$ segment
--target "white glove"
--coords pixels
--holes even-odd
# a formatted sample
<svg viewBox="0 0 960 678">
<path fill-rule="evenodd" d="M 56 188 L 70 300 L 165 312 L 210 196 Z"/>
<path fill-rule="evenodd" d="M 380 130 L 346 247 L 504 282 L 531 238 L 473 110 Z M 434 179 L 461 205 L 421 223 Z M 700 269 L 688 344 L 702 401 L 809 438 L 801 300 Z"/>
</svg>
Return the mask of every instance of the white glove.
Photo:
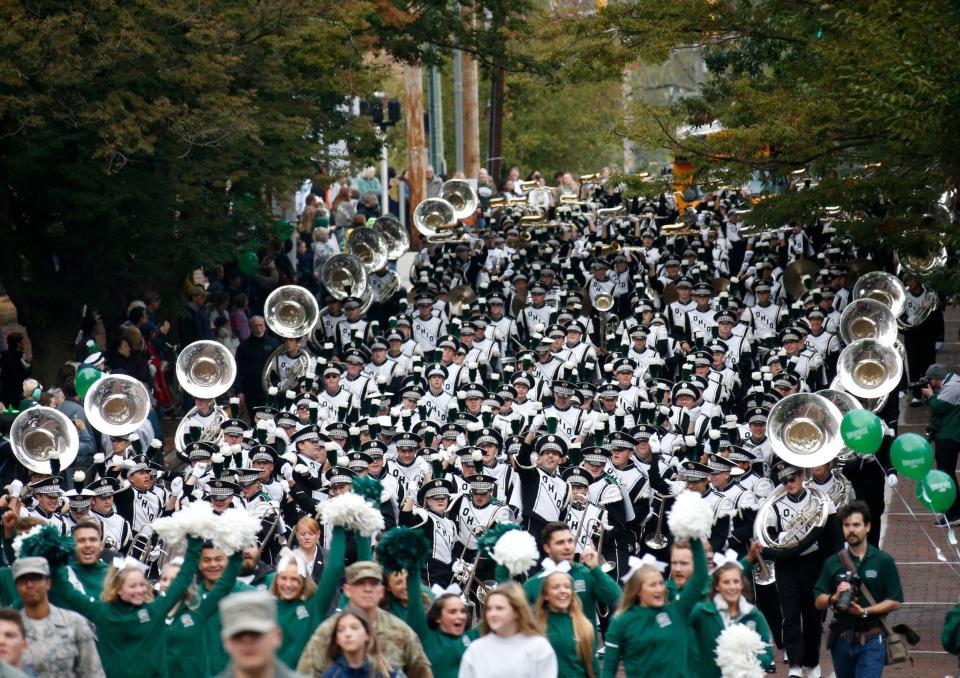
<svg viewBox="0 0 960 678">
<path fill-rule="evenodd" d="M 292 452 L 286 452 L 279 457 L 291 464 L 297 463 L 297 455 Z"/>
<path fill-rule="evenodd" d="M 293 467 L 293 472 L 299 475 L 304 475 L 302 476 L 310 475 L 310 472 L 307 466 L 303 464 L 298 464 Z"/>
<path fill-rule="evenodd" d="M 206 472 L 208 467 L 206 462 L 197 462 L 193 467 L 191 473 L 192 476 L 197 479 L 201 478 Z"/>
<path fill-rule="evenodd" d="M 22 495 L 21 494 L 23 487 L 23 483 L 19 480 L 15 479 L 6 487 L 8 496 L 18 497 Z"/>
<path fill-rule="evenodd" d="M 545 419 L 543 415 L 536 415 L 533 419 L 530 426 L 530 431 L 535 432 L 539 431 L 545 424 Z"/>
<path fill-rule="evenodd" d="M 290 463 L 285 463 L 282 467 L 280 471 L 280 476 L 286 481 L 292 480 L 293 476 L 293 468 Z"/>
<path fill-rule="evenodd" d="M 131 459 L 126 458 L 121 460 L 120 465 L 123 469 L 129 469 L 135 467 L 135 462 Z"/>
<path fill-rule="evenodd" d="M 897 487 L 899 481 L 897 474 L 888 474 L 886 477 L 886 483 L 887 487 L 893 488 Z"/>
<path fill-rule="evenodd" d="M 148 558 L 149 562 L 153 563 L 159 560 L 163 552 L 161 546 L 157 546 L 149 552 Z"/>
<path fill-rule="evenodd" d="M 108 466 L 112 467 L 116 467 L 121 466 L 124 460 L 121 456 L 117 455 L 111 456 Z"/>
<path fill-rule="evenodd" d="M 96 453 L 93 458 L 94 463 L 96 464 L 100 464 L 104 463 L 105 459 L 105 457 L 103 453 Z"/>
<path fill-rule="evenodd" d="M 183 494 L 183 489 L 184 483 L 182 477 L 176 477 L 171 481 L 170 488 L 170 493 L 178 499 L 182 498 Z"/>
</svg>

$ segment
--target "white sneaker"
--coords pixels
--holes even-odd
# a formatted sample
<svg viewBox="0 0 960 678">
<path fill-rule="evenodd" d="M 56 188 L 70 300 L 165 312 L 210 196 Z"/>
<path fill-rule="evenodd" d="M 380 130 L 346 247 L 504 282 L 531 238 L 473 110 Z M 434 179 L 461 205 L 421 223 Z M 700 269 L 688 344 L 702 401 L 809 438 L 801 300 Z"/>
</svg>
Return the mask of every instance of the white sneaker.
<svg viewBox="0 0 960 678">
<path fill-rule="evenodd" d="M 818 664 L 817 666 L 807 668 L 807 672 L 806 674 L 807 678 L 821 678 L 821 670 Z"/>
<path fill-rule="evenodd" d="M 790 666 L 788 673 L 788 677 L 803 678 L 803 672 L 802 667 L 794 665 L 795 666 Z"/>
</svg>

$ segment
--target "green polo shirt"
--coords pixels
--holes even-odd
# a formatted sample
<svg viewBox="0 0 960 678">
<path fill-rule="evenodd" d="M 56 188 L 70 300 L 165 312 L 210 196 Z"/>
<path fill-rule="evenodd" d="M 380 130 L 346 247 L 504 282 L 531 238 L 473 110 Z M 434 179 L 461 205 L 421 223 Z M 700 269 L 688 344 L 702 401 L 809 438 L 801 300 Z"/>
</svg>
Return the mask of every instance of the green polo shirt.
<svg viewBox="0 0 960 678">
<path fill-rule="evenodd" d="M 903 594 L 900 579 L 893 558 L 885 552 L 869 544 L 866 553 L 862 560 L 851 553 L 863 585 L 868 589 L 876 602 L 887 600 L 903 601 Z M 839 552 L 827 557 L 814 589 L 814 595 L 826 594 L 833 596 L 841 577 L 846 571 L 840 559 Z M 861 621 L 856 617 L 835 611 L 835 618 L 846 626 L 847 622 L 854 621 L 857 628 L 866 628 L 876 626 L 876 617 L 872 616 Z M 853 600 L 863 608 L 871 606 L 863 592 Z"/>
</svg>

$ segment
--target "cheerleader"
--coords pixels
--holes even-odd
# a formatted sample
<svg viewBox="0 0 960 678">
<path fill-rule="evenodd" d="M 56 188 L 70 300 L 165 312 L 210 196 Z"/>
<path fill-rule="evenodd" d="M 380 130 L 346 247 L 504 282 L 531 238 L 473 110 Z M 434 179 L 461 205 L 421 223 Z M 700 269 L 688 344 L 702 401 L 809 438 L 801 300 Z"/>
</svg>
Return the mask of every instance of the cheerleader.
<svg viewBox="0 0 960 678">
<path fill-rule="evenodd" d="M 166 621 L 167 645 L 167 667 L 169 675 L 186 677 L 196 675 L 207 667 L 207 641 L 206 634 L 198 632 L 212 615 L 218 614 L 218 602 L 232 592 L 241 568 L 243 553 L 239 551 L 230 557 L 226 568 L 207 595 L 200 597 L 194 587 L 190 587 L 180 601 L 175 604 L 168 614 Z M 165 595 L 183 567 L 183 558 L 177 557 L 166 565 L 161 572 L 158 591 Z"/>
<path fill-rule="evenodd" d="M 77 591 L 70 582 L 64 565 L 54 570 L 53 587 L 65 607 L 77 611 L 97 626 L 99 633 L 98 648 L 105 673 L 110 676 L 137 678 L 168 677 L 166 619 L 170 610 L 181 601 L 196 573 L 200 558 L 202 540 L 190 538 L 182 567 L 164 595 L 154 599 L 139 562 L 130 558 L 116 559 L 108 575 L 99 601 Z"/>
<path fill-rule="evenodd" d="M 713 572 L 709 598 L 694 607 L 690 620 L 701 659 L 697 665 L 700 678 L 720 678 L 721 672 L 714 658 L 717 640 L 724 629 L 734 624 L 744 624 L 756 632 L 764 642 L 766 648 L 759 658 L 762 667 L 769 673 L 773 672 L 775 663 L 772 651 L 770 631 L 763 614 L 743 597 L 744 579 L 741 563 L 727 561 Z"/>
<path fill-rule="evenodd" d="M 406 585 L 406 614 L 402 617 L 419 638 L 432 667 L 434 678 L 457 678 L 462 658 L 470 644 L 477 636 L 477 629 L 467 630 L 468 614 L 463 601 L 459 595 L 452 591 L 443 591 L 432 602 L 426 611 L 420 578 L 416 576 L 411 577 L 403 573 L 403 579 Z"/>
<path fill-rule="evenodd" d="M 551 570 L 545 569 L 540 575 L 544 581 L 534 608 L 534 617 L 539 627 L 546 630 L 547 638 L 556 655 L 560 675 L 566 678 L 596 678 L 599 674 L 599 665 L 596 654 L 596 638 L 595 627 L 584 614 L 580 598 L 574 594 L 574 582 L 569 572 L 569 564 L 564 561 Z"/>
<path fill-rule="evenodd" d="M 677 600 L 669 603 L 660 565 L 644 563 L 627 575 L 623 598 L 618 612 L 610 624 L 605 639 L 605 654 L 602 674 L 604 678 L 615 678 L 620 664 L 624 664 L 626 674 L 630 676 L 659 675 L 682 676 L 691 675 L 688 663 L 688 643 L 692 610 L 701 597 L 702 590 L 707 581 L 707 562 L 702 542 L 692 541 L 691 548 L 694 558 L 694 571 Z"/>
</svg>

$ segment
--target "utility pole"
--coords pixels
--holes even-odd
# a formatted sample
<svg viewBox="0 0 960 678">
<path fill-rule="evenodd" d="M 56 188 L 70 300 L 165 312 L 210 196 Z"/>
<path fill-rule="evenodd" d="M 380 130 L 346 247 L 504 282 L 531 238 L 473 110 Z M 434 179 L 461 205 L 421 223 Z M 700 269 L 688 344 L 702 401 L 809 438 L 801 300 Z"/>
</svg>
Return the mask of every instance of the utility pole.
<svg viewBox="0 0 960 678">
<path fill-rule="evenodd" d="M 403 68 L 404 89 L 403 106 L 403 116 L 406 121 L 406 135 L 409 196 L 409 205 L 416 206 L 425 198 L 426 190 L 425 168 L 427 163 L 424 125 L 423 88 L 423 75 L 422 68 L 406 65 Z M 410 223 L 410 230 L 413 249 L 419 250 L 421 246 L 420 237 L 414 225 Z"/>
<path fill-rule="evenodd" d="M 453 59 L 454 93 L 455 152 L 455 168 L 457 172 L 464 172 L 464 99 L 463 76 L 463 56 L 461 50 L 455 49 Z"/>
<path fill-rule="evenodd" d="M 502 63 L 502 56 L 498 54 L 494 59 L 491 81 L 491 95 L 489 111 L 489 123 L 487 168 L 490 175 L 495 181 L 499 181 L 501 172 L 502 152 L 502 126 L 504 95 L 504 81 L 505 73 Z"/>
<path fill-rule="evenodd" d="M 446 175 L 443 136 L 443 124 L 441 90 L 441 76 L 439 67 L 431 66 L 428 73 L 429 138 L 429 151 L 430 163 L 433 167 L 436 174 L 441 175 Z"/>
<path fill-rule="evenodd" d="M 463 90 L 463 152 L 464 166 L 463 170 L 467 179 L 477 179 L 480 167 L 479 105 L 478 98 L 478 63 L 468 54 L 462 54 Z"/>
</svg>

